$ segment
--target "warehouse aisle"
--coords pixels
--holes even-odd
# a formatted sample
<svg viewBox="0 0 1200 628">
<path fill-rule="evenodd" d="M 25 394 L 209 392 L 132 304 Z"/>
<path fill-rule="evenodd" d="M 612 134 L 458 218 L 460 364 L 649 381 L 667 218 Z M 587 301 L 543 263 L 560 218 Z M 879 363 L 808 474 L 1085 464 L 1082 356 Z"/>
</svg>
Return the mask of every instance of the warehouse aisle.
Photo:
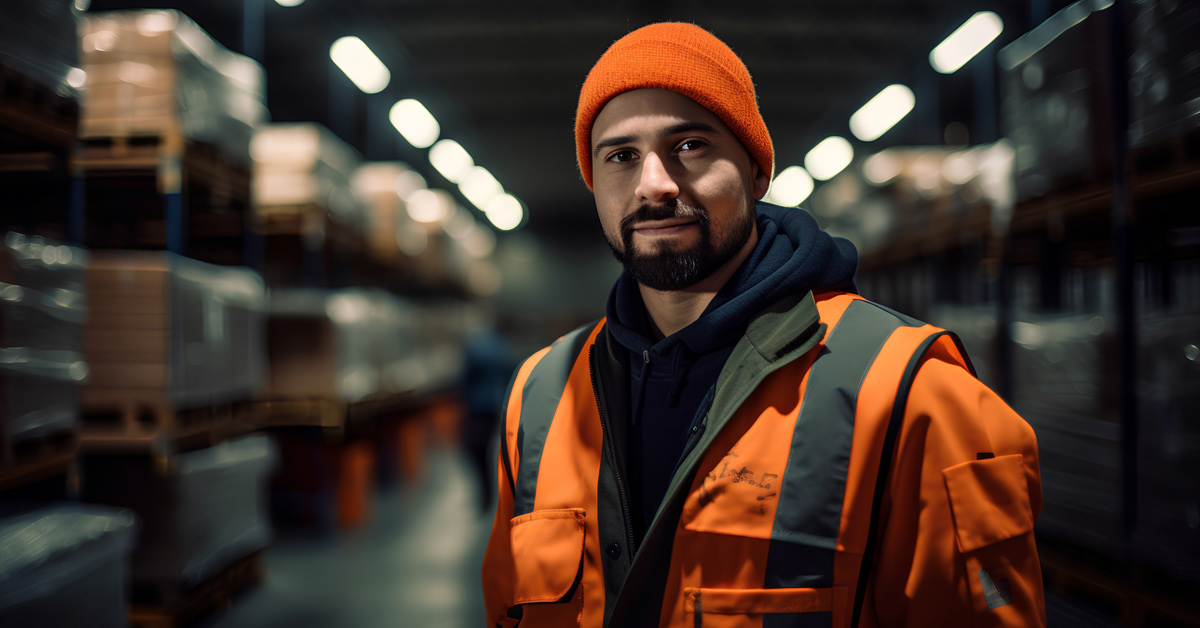
<svg viewBox="0 0 1200 628">
<path fill-rule="evenodd" d="M 197 625 L 206 628 L 325 628 L 376 628 L 407 626 L 454 628 L 483 625 L 479 567 L 491 518 L 475 514 L 476 489 L 467 461 L 454 451 L 433 451 L 427 461 L 425 479 L 414 486 L 381 491 L 374 520 L 360 529 L 320 538 L 282 530 L 265 556 L 266 576 L 263 583 L 236 598 L 230 611 L 214 614 Z"/>
</svg>

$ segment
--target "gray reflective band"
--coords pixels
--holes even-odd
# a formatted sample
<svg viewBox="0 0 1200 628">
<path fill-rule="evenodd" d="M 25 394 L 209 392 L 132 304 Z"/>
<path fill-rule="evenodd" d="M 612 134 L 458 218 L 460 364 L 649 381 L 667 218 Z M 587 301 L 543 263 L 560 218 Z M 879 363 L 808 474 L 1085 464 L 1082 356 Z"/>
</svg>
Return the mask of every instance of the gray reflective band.
<svg viewBox="0 0 1200 628">
<path fill-rule="evenodd" d="M 834 552 L 836 547 L 851 451 L 857 398 L 864 378 L 882 347 L 895 330 L 903 326 L 918 326 L 923 324 L 865 301 L 855 300 L 847 309 L 827 339 L 820 355 L 812 366 L 793 436 L 792 445 L 780 490 L 779 504 L 773 527 L 764 583 L 765 588 L 822 587 L 832 586 Z"/>
<path fill-rule="evenodd" d="M 542 452 L 555 413 L 576 360 L 595 325 L 590 324 L 573 331 L 554 343 L 550 350 L 532 370 L 523 388 L 518 443 L 520 454 L 514 497 L 514 516 L 522 516 L 533 511 Z"/>
</svg>

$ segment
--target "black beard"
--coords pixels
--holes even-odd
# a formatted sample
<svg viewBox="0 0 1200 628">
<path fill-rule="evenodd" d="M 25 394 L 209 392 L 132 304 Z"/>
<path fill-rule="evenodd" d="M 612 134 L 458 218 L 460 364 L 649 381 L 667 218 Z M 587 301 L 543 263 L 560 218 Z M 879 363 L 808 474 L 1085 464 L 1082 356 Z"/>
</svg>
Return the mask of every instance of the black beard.
<svg viewBox="0 0 1200 628">
<path fill-rule="evenodd" d="M 626 273 L 639 284 L 658 291 L 676 291 L 692 286 L 706 278 L 735 256 L 750 237 L 754 225 L 753 212 L 749 212 L 747 219 L 737 222 L 733 231 L 719 241 L 713 240 L 708 212 L 705 208 L 687 206 L 674 199 L 660 206 L 642 205 L 637 211 L 623 219 L 620 225 L 622 247 L 616 246 L 611 239 L 607 239 L 615 257 L 624 267 Z M 637 253 L 633 245 L 634 223 L 685 217 L 698 217 L 699 241 L 695 246 L 677 251 L 667 243 L 659 242 L 651 253 Z"/>
</svg>

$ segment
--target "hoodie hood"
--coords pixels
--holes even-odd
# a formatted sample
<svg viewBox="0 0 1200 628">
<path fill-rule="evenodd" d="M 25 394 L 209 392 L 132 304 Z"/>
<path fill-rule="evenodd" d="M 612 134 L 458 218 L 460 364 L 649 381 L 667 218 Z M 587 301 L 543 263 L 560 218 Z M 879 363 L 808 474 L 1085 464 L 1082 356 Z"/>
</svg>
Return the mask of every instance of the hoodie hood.
<svg viewBox="0 0 1200 628">
<path fill-rule="evenodd" d="M 621 345 L 638 354 L 651 349 L 654 353 L 667 354 L 675 352 L 675 345 L 684 346 L 691 355 L 698 356 L 732 345 L 742 334 L 751 316 L 788 295 L 827 290 L 857 292 L 854 279 L 858 263 L 857 251 L 848 240 L 833 237 L 821 230 L 810 214 L 800 209 L 779 207 L 759 201 L 756 205 L 759 240 L 755 248 L 695 322 L 671 336 L 655 343 L 636 282 L 623 273 L 610 293 L 607 308 L 608 326 L 613 336 Z"/>
</svg>

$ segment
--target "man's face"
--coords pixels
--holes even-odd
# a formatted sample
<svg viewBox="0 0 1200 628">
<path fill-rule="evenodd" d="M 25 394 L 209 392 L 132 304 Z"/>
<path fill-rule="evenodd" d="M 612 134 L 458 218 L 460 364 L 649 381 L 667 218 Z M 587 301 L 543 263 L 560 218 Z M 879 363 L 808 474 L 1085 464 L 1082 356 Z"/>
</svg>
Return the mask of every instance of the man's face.
<svg viewBox="0 0 1200 628">
<path fill-rule="evenodd" d="M 636 281 L 655 290 L 682 290 L 704 279 L 734 257 L 746 246 L 755 230 L 754 200 L 765 195 L 770 176 L 758 167 L 738 139 L 716 115 L 683 95 L 660 89 L 641 89 L 620 94 L 608 102 L 596 118 L 591 135 L 593 186 L 598 212 L 606 237 L 617 258 Z"/>
</svg>

